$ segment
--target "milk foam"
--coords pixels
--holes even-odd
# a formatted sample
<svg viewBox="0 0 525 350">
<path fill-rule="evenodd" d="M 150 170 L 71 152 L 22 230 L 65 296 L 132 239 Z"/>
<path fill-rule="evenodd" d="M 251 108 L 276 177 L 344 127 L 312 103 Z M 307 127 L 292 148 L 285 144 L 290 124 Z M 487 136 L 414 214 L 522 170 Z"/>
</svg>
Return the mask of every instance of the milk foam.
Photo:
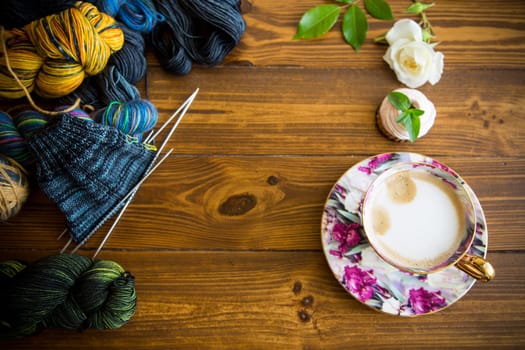
<svg viewBox="0 0 525 350">
<path fill-rule="evenodd" d="M 429 268 L 439 264 L 452 255 L 460 244 L 465 232 L 465 219 L 460 201 L 456 196 L 453 189 L 439 178 L 429 174 L 423 170 L 412 169 L 399 172 L 379 184 L 367 200 L 368 206 L 365 222 L 365 226 L 370 241 L 383 256 L 399 265 L 421 268 Z"/>
</svg>

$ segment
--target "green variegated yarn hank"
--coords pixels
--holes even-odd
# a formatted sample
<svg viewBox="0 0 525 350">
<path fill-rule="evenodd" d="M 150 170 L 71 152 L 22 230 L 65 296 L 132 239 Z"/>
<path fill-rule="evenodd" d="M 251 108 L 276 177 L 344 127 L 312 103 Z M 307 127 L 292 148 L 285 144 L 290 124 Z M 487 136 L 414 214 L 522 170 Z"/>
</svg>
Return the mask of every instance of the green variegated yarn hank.
<svg viewBox="0 0 525 350">
<path fill-rule="evenodd" d="M 16 260 L 0 262 L 0 338 L 12 338 L 28 336 L 44 328 L 86 329 L 84 328 L 111 329 L 118 328 L 127 323 L 134 314 L 136 306 L 136 296 L 133 276 L 118 264 L 108 260 L 96 260 L 72 254 L 60 254 L 47 257 L 28 265 Z"/>
</svg>

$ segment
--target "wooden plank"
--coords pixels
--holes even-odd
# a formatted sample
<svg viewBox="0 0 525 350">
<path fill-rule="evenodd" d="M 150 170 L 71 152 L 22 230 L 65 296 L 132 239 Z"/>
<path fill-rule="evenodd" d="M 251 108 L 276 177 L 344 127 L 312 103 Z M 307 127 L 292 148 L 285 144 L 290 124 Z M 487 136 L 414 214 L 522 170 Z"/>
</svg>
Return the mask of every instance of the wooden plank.
<svg viewBox="0 0 525 350">
<path fill-rule="evenodd" d="M 242 8 L 247 27 L 241 42 L 226 58 L 222 65 L 268 67 L 327 67 L 380 69 L 386 66 L 382 59 L 387 46 L 373 44 L 373 38 L 388 31 L 394 21 L 380 21 L 369 17 L 369 30 L 366 41 L 358 53 L 345 43 L 340 32 L 340 20 L 330 32 L 317 40 L 301 41 L 292 40 L 298 23 L 303 13 L 308 9 L 325 2 L 317 0 L 291 1 L 276 3 L 272 0 L 242 0 Z M 521 0 L 497 1 L 483 0 L 477 1 L 475 7 L 465 10 L 465 5 L 451 0 L 444 0 L 437 3 L 432 9 L 428 10 L 428 15 L 440 43 L 437 50 L 444 53 L 446 71 L 450 68 L 484 68 L 488 66 L 506 68 L 523 67 L 525 58 L 522 53 L 525 49 L 525 8 Z M 409 18 L 419 20 L 418 16 L 406 14 L 405 9 L 410 5 L 409 1 L 390 1 L 391 6 L 396 19 Z M 152 65 L 159 65 L 158 60 L 151 52 L 147 57 Z M 363 7 L 362 2 L 358 6 Z"/>
<path fill-rule="evenodd" d="M 324 203 L 333 185 L 347 169 L 362 159 L 362 157 L 204 157 L 174 156 L 169 159 L 144 185 L 124 216 L 107 244 L 106 249 L 156 250 L 161 249 L 316 250 L 320 248 L 320 223 Z M 441 157 L 437 158 L 460 173 L 475 191 L 484 209 L 490 234 L 489 241 L 490 250 L 525 250 L 525 237 L 522 233 L 525 218 L 522 214 L 525 210 L 525 158 L 497 158 Z M 64 220 L 60 212 L 37 189 L 20 213 L 1 228 L 0 249 L 60 249 L 66 241 L 56 241 L 56 236 L 63 230 Z M 86 244 L 86 249 L 95 249 L 110 225 L 106 225 Z"/>
<path fill-rule="evenodd" d="M 404 318 L 381 314 L 359 303 L 342 288 L 333 276 L 320 252 L 189 252 L 108 252 L 102 257 L 119 262 L 135 276 L 138 299 L 137 313 L 130 323 L 117 330 L 104 332 L 88 330 L 81 333 L 61 330 L 46 330 L 38 336 L 4 343 L 5 348 L 30 349 L 90 349 L 94 348 L 115 349 L 131 348 L 136 349 L 161 348 L 176 349 L 215 348 L 244 348 L 248 349 L 271 348 L 301 349 L 308 348 L 379 348 L 402 344 L 404 348 L 415 349 L 431 345 L 438 348 L 449 346 L 452 338 L 455 348 L 479 347 L 484 349 L 489 343 L 492 348 L 525 347 L 525 340 L 522 336 L 525 320 L 524 290 L 525 286 L 525 254 L 491 254 L 491 258 L 499 271 L 496 279 L 488 284 L 477 283 L 466 296 L 439 313 L 415 318 Z M 27 252 L 18 257 L 35 258 L 42 252 Z M 2 258 L 13 253 L 0 252 Z"/>
<path fill-rule="evenodd" d="M 519 106 L 525 104 L 525 70 L 466 70 L 446 72 L 441 82 L 436 87 L 426 86 L 420 89 L 434 102 L 437 109 L 436 123 L 430 133 L 413 144 L 393 142 L 384 137 L 376 127 L 375 114 L 377 107 L 388 92 L 399 87 L 392 72 L 388 70 L 300 69 L 246 68 L 195 69 L 190 76 L 175 77 L 158 68 L 149 70 L 149 96 L 161 113 L 161 121 L 166 119 L 196 87 L 201 89 L 189 113 L 177 131 L 171 144 L 178 154 L 213 154 L 362 155 L 374 154 L 392 150 L 411 151 L 435 155 L 458 156 L 521 156 L 525 141 L 525 114 Z"/>
</svg>

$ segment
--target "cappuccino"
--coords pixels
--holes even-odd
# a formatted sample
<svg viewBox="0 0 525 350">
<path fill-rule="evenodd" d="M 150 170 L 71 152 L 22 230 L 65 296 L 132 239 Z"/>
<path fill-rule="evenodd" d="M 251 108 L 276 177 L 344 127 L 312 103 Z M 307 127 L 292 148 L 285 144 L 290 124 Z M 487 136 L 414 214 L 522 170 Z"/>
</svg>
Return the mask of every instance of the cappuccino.
<svg viewBox="0 0 525 350">
<path fill-rule="evenodd" d="M 373 189 L 367 194 L 363 209 L 363 223 L 368 239 L 381 256 L 398 266 L 422 270 L 429 269 L 444 262 L 456 252 L 467 232 L 465 215 L 462 204 L 451 184 L 446 182 L 442 178 L 431 174 L 427 169 L 415 167 L 393 173 L 373 185 Z"/>
</svg>

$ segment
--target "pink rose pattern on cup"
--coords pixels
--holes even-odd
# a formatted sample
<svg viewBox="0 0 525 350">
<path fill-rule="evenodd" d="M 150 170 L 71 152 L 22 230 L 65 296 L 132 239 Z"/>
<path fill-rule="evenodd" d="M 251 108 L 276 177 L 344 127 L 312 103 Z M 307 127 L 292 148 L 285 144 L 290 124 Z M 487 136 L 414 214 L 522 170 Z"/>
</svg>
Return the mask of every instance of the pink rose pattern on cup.
<svg viewBox="0 0 525 350">
<path fill-rule="evenodd" d="M 383 312 L 404 316 L 413 316 L 433 313 L 448 306 L 466 294 L 476 281 L 458 269 L 453 267 L 428 275 L 416 275 L 400 271 L 383 261 L 368 244 L 361 224 L 360 205 L 367 188 L 377 176 L 390 167 L 401 162 L 425 162 L 448 171 L 448 167 L 430 158 L 414 153 L 388 153 L 372 157 L 357 164 L 345 173 L 332 190 L 325 206 L 322 223 L 322 235 L 324 251 L 332 271 L 343 287 L 362 303 Z M 484 257 L 486 253 L 487 232 L 484 214 L 477 198 L 467 185 L 475 203 L 478 222 L 476 229 L 476 236 L 469 253 Z"/>
</svg>

